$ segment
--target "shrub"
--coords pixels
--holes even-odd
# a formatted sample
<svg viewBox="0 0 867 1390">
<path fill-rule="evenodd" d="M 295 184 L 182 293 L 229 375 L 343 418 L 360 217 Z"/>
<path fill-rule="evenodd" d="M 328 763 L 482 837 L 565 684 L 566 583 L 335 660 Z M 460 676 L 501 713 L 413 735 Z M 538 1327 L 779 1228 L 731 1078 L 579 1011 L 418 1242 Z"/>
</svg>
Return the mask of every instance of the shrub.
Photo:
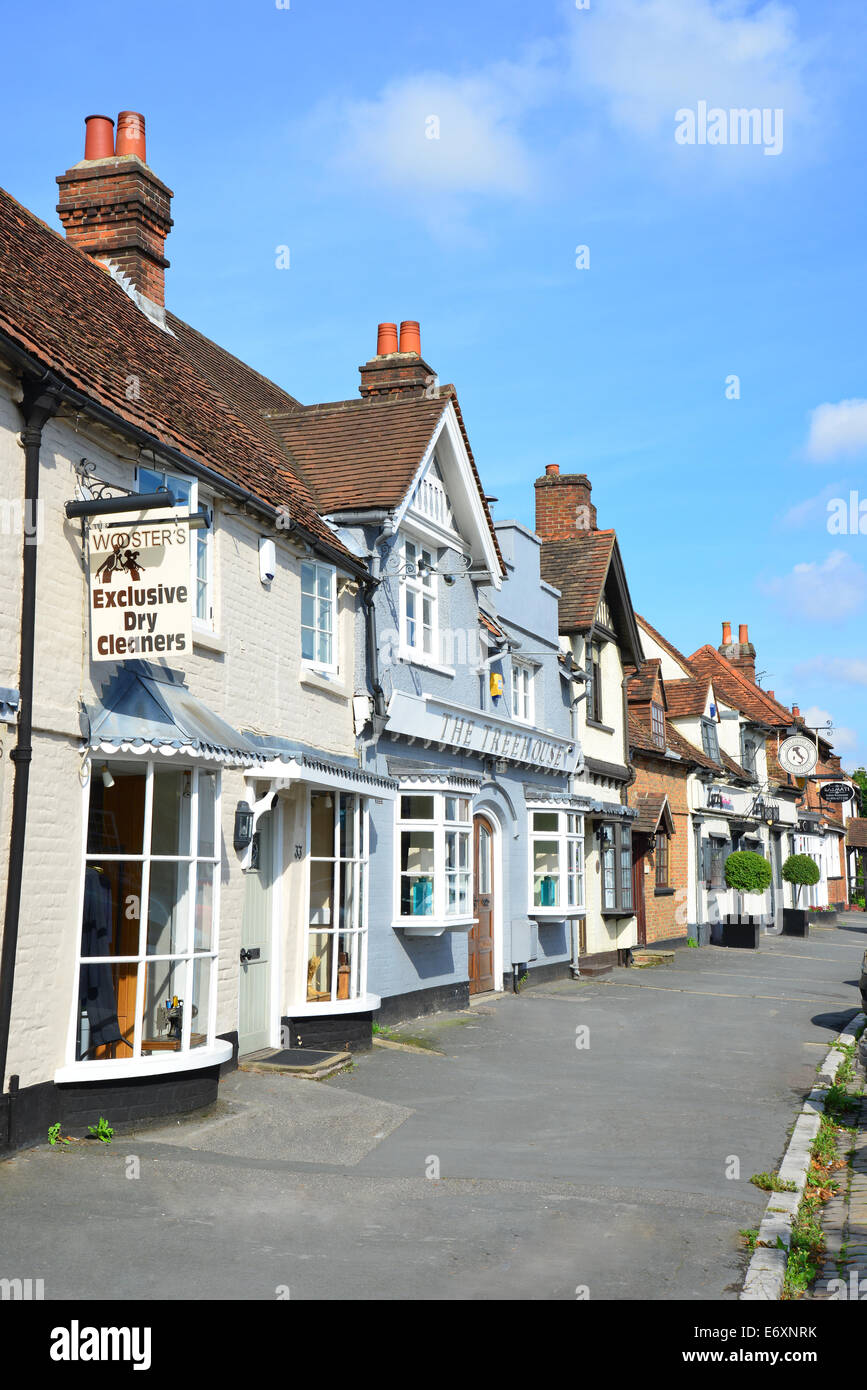
<svg viewBox="0 0 867 1390">
<path fill-rule="evenodd" d="M 795 895 L 796 901 L 801 886 L 810 886 L 816 884 L 820 878 L 820 871 L 818 866 L 809 855 L 799 854 L 801 855 L 791 855 L 785 862 L 782 868 L 782 878 L 795 886 Z"/>
<path fill-rule="evenodd" d="M 726 858 L 724 869 L 726 882 L 728 886 L 742 893 L 763 893 L 771 883 L 772 875 L 771 865 L 762 855 L 752 851 L 735 851 Z"/>
</svg>

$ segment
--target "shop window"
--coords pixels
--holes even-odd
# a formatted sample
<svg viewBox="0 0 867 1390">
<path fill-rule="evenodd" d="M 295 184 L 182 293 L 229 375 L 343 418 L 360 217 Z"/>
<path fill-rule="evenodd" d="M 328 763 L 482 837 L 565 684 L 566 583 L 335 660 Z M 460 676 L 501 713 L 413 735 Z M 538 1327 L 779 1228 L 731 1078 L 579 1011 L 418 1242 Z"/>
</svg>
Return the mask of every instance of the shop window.
<svg viewBox="0 0 867 1390">
<path fill-rule="evenodd" d="M 193 615 L 195 624 L 209 628 L 213 625 L 212 526 L 189 531 L 191 576 L 190 591 L 193 598 Z M 187 506 L 191 514 L 200 508 L 199 486 L 196 480 L 145 467 L 140 465 L 137 471 L 138 492 L 152 493 L 165 486 L 178 498 L 178 504 Z"/>
<path fill-rule="evenodd" d="M 333 671 L 337 669 L 336 629 L 336 569 L 332 566 L 306 561 L 301 564 L 301 588 L 302 592 L 301 615 L 302 660 L 319 668 Z"/>
<path fill-rule="evenodd" d="M 365 800 L 357 795 L 325 791 L 311 791 L 309 810 L 309 896 L 306 1000 L 326 1004 L 362 997 L 366 992 L 367 866 L 368 827 Z"/>
<path fill-rule="evenodd" d="M 706 880 L 710 889 L 722 889 L 726 887 L 724 873 L 724 865 L 729 849 L 729 841 L 716 837 L 711 837 L 705 846 L 706 858 Z"/>
<path fill-rule="evenodd" d="M 602 884 L 602 912 L 627 913 L 633 911 L 632 874 L 632 836 L 631 827 L 617 823 L 604 822 L 599 828 Z"/>
<path fill-rule="evenodd" d="M 512 711 L 512 717 L 517 721 L 528 724 L 532 724 L 534 720 L 533 678 L 534 674 L 533 668 L 525 662 L 521 662 L 513 658 L 512 662 L 511 679 L 512 699 L 511 703 Z"/>
<path fill-rule="evenodd" d="M 656 833 L 654 850 L 655 870 L 655 886 L 658 891 L 669 887 L 669 834 L 665 831 L 661 830 Z"/>
<path fill-rule="evenodd" d="M 468 797 L 437 791 L 402 794 L 398 800 L 397 843 L 399 920 L 427 918 L 435 920 L 468 918 L 472 911 L 471 874 L 471 802 Z"/>
<path fill-rule="evenodd" d="M 402 613 L 403 622 L 402 641 L 408 655 L 420 655 L 432 661 L 437 660 L 437 645 L 438 637 L 436 576 L 433 572 L 435 558 L 432 552 L 413 541 L 408 539 L 403 542 Z"/>
<path fill-rule="evenodd" d="M 128 1059 L 164 1051 L 185 1051 L 208 1045 L 213 1039 L 212 1001 L 217 945 L 219 773 L 208 770 L 147 764 L 143 768 L 109 764 L 94 767 L 91 774 L 77 1005 L 77 1061 Z"/>
<path fill-rule="evenodd" d="M 554 810 L 532 810 L 531 815 L 530 842 L 532 899 L 529 909 L 531 916 L 583 907 L 583 870 L 584 862 L 583 839 L 583 816 L 568 811 Z"/>
</svg>

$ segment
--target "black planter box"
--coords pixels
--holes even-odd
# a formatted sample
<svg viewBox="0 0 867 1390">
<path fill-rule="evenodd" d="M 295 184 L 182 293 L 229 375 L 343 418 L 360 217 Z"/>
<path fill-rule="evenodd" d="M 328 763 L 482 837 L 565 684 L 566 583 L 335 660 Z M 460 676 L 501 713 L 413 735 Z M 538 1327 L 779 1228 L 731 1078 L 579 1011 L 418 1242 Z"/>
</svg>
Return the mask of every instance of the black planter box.
<svg viewBox="0 0 867 1390">
<path fill-rule="evenodd" d="M 722 939 L 721 943 L 724 947 L 755 950 L 759 949 L 760 925 L 760 920 L 751 916 L 744 918 L 740 914 L 727 916 L 722 926 Z"/>
<path fill-rule="evenodd" d="M 809 929 L 808 914 L 806 909 L 790 908 L 783 908 L 783 929 L 782 934 L 786 936 L 805 937 L 809 936 Z"/>
<path fill-rule="evenodd" d="M 815 912 L 808 909 L 808 924 L 812 926 L 832 926 L 837 924 L 838 919 L 838 915 L 836 911 L 828 912 Z"/>
</svg>

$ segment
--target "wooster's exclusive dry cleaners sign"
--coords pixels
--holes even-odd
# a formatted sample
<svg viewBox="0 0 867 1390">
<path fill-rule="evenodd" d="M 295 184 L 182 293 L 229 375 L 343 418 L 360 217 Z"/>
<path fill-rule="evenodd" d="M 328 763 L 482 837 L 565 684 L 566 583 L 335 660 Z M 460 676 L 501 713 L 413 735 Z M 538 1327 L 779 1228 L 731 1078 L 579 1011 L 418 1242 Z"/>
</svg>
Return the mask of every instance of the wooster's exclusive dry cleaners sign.
<svg viewBox="0 0 867 1390">
<path fill-rule="evenodd" d="M 177 507 L 170 517 L 149 517 L 147 513 L 129 512 L 91 521 L 88 535 L 91 644 L 92 660 L 120 660 L 157 655 L 169 655 L 191 650 L 190 551 L 189 508 Z"/>
</svg>

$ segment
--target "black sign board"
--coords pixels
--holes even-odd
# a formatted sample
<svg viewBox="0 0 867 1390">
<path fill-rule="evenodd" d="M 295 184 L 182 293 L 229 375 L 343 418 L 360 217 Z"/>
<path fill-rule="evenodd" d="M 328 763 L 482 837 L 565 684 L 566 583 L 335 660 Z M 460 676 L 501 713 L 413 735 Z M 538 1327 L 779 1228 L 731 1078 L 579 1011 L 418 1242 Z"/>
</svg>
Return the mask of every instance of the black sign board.
<svg viewBox="0 0 867 1390">
<path fill-rule="evenodd" d="M 855 792 L 852 786 L 843 782 L 829 782 L 821 787 L 819 795 L 823 801 L 831 803 L 841 803 L 846 802 L 854 798 Z"/>
</svg>

